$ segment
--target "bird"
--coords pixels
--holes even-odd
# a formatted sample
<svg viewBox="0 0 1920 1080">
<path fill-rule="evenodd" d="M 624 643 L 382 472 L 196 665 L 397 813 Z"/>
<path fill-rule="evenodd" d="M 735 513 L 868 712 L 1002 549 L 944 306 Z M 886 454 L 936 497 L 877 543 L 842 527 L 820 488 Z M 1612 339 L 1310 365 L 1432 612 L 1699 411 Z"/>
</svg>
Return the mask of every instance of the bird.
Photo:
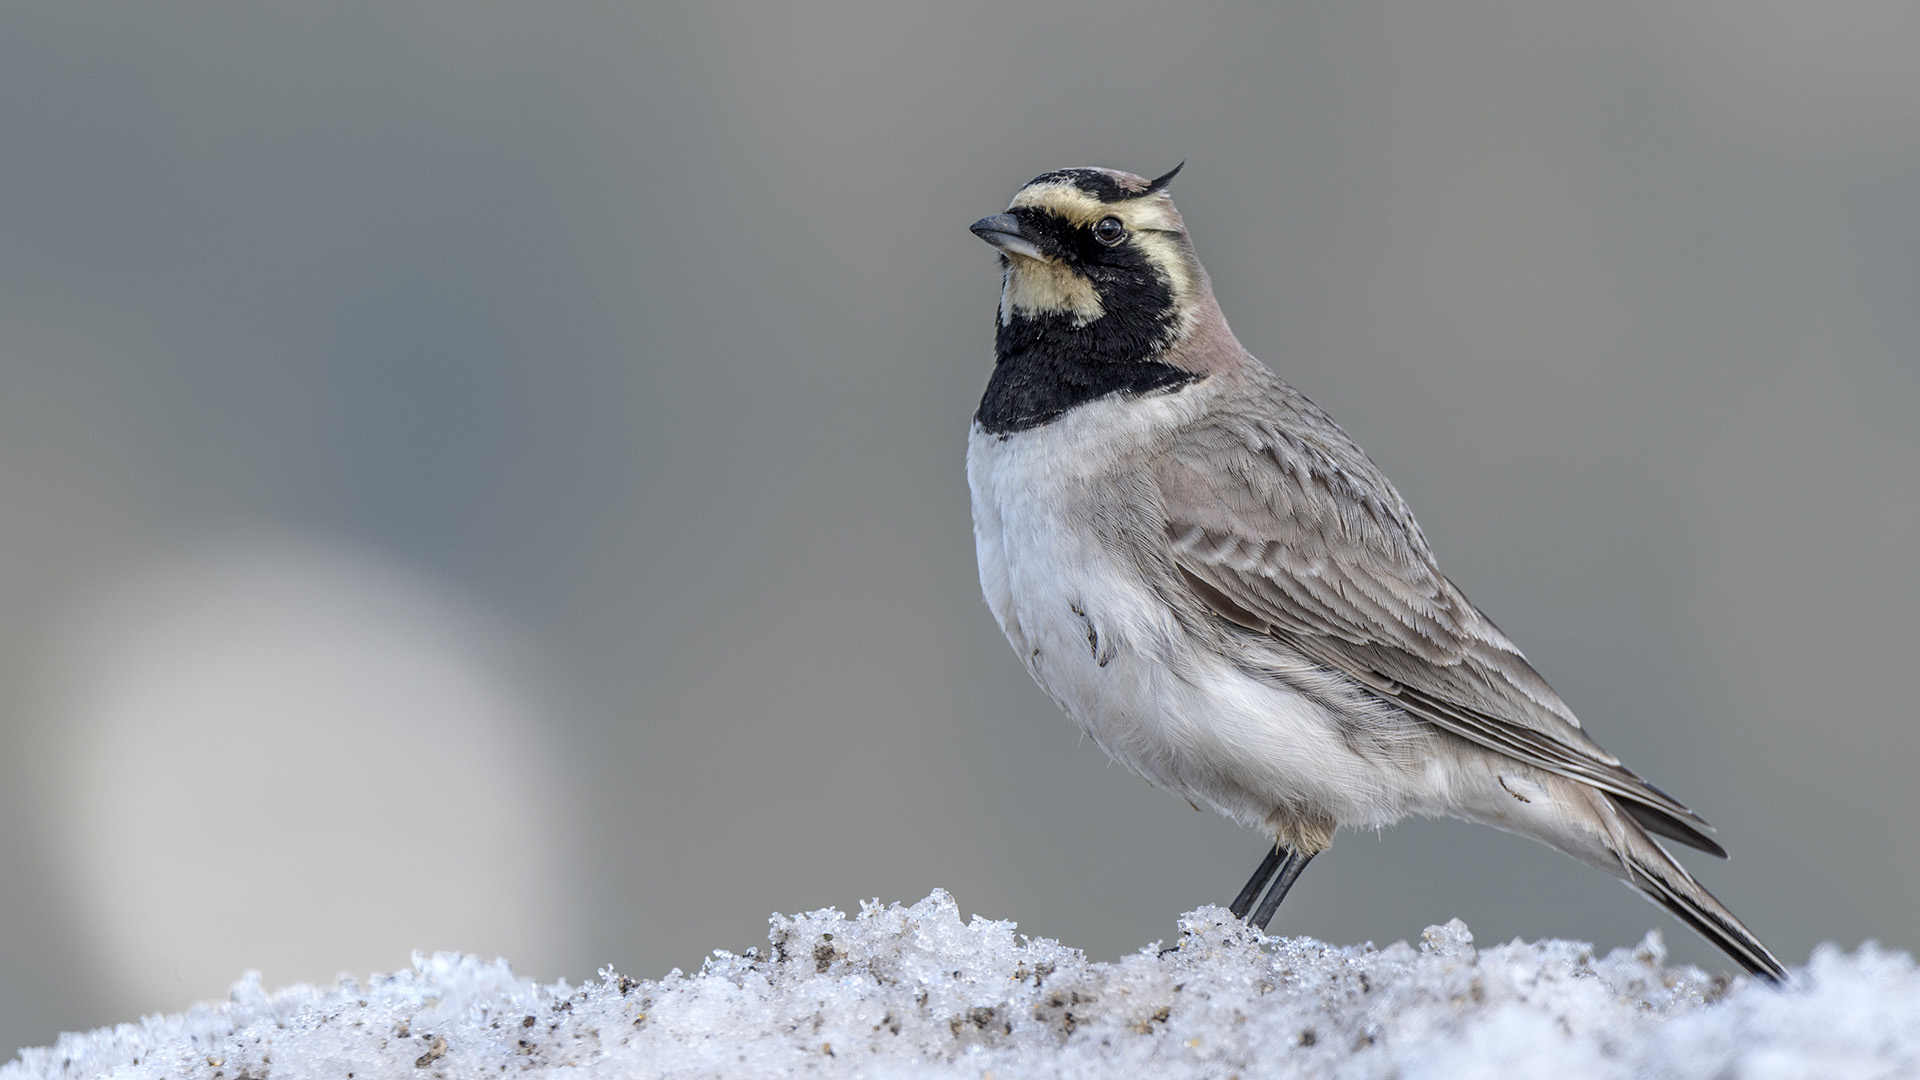
<svg viewBox="0 0 1920 1080">
<path fill-rule="evenodd" d="M 1251 355 L 1230 329 L 1168 189 L 1181 166 L 1153 180 L 1105 167 L 1047 171 L 1017 190 L 1006 211 L 974 221 L 970 230 L 997 250 L 1002 273 L 992 370 L 969 432 L 966 462 L 981 589 L 994 618 L 1035 682 L 1107 754 L 1153 785 L 1265 834 L 1273 843 L 1228 910 L 1264 930 L 1301 871 L 1344 829 L 1381 828 L 1410 815 L 1460 818 L 1532 838 L 1623 880 L 1763 980 L 1782 981 L 1787 973 L 1768 948 L 1661 845 L 1663 839 L 1725 858 L 1706 821 L 1607 753 L 1507 636 L 1444 575 L 1405 500 L 1363 450 L 1320 408 Z"/>
</svg>

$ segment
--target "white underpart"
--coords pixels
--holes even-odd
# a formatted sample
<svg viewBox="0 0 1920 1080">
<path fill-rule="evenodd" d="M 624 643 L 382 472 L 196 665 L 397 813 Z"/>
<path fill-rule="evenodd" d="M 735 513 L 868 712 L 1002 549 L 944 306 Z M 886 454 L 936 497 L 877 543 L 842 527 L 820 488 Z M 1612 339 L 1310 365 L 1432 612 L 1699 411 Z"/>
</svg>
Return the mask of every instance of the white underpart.
<svg viewBox="0 0 1920 1080">
<path fill-rule="evenodd" d="M 1138 398 L 1116 396 L 1076 407 L 1052 423 L 1002 437 L 974 428 L 969 440 L 968 467 L 982 589 L 997 621 L 1037 682 L 1103 750 L 1150 782 L 1250 826 L 1268 830 L 1275 810 L 1314 813 L 1342 826 L 1379 827 L 1411 813 L 1445 813 L 1452 805 L 1453 770 L 1363 758 L 1341 737 L 1342 721 L 1319 702 L 1244 673 L 1191 638 L 1130 562 L 1103 544 L 1093 524 L 1098 507 L 1119 500 L 1107 477 L 1124 458 L 1197 413 L 1212 390 L 1202 382 L 1177 393 Z"/>
</svg>

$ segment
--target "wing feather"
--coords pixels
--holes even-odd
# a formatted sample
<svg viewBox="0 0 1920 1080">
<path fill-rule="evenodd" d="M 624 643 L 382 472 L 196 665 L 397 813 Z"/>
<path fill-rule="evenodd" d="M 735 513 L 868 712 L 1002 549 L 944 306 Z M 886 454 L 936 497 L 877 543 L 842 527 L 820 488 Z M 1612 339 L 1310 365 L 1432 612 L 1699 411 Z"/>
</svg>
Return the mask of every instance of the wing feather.
<svg viewBox="0 0 1920 1080">
<path fill-rule="evenodd" d="M 1235 624 L 1270 634 L 1302 655 L 1344 674 L 1423 721 L 1505 756 L 1593 786 L 1624 803 L 1648 828 L 1715 853 L 1719 846 L 1699 831 L 1710 827 L 1676 800 L 1638 778 L 1585 734 L 1574 715 L 1508 639 L 1442 575 L 1410 511 L 1383 475 L 1325 414 L 1276 379 L 1269 397 L 1242 413 L 1219 415 L 1180 430 L 1153 470 L 1165 505 L 1171 554 L 1190 587 L 1215 612 Z M 1263 418 L 1277 411 L 1300 421 L 1281 427 Z"/>
</svg>

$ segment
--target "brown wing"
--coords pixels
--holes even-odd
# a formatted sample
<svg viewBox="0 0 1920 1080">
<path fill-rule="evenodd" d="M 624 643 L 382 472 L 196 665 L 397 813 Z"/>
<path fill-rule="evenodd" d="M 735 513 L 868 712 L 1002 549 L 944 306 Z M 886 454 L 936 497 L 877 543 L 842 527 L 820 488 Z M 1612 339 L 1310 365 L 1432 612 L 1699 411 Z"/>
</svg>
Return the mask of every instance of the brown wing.
<svg viewBox="0 0 1920 1080">
<path fill-rule="evenodd" d="M 1418 718 L 1503 755 L 1607 791 L 1638 821 L 1663 835 L 1724 856 L 1718 845 L 1699 831 L 1708 826 L 1687 808 L 1634 775 L 1584 733 L 1574 715 L 1509 640 L 1440 573 L 1421 533 L 1398 493 L 1357 447 L 1311 403 L 1281 386 L 1273 403 L 1298 418 L 1285 432 L 1254 416 L 1226 416 L 1186 429 L 1155 463 L 1175 563 L 1195 593 L 1223 618 L 1273 636 L 1302 654 L 1347 675 Z"/>
</svg>

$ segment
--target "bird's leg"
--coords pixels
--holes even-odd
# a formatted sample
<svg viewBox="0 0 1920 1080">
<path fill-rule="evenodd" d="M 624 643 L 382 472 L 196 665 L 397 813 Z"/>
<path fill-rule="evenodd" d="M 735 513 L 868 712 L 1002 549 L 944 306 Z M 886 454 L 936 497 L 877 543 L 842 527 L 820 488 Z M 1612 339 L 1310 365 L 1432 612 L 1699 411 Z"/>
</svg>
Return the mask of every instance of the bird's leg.
<svg viewBox="0 0 1920 1080">
<path fill-rule="evenodd" d="M 1271 848 L 1252 876 L 1229 907 L 1230 912 L 1237 918 L 1245 918 L 1255 901 L 1281 864 L 1283 859 L 1292 853 L 1275 843 Z"/>
<path fill-rule="evenodd" d="M 1264 932 L 1285 896 L 1313 855 L 1288 851 L 1285 862 L 1274 879 L 1272 886 L 1249 922 Z"/>
</svg>

